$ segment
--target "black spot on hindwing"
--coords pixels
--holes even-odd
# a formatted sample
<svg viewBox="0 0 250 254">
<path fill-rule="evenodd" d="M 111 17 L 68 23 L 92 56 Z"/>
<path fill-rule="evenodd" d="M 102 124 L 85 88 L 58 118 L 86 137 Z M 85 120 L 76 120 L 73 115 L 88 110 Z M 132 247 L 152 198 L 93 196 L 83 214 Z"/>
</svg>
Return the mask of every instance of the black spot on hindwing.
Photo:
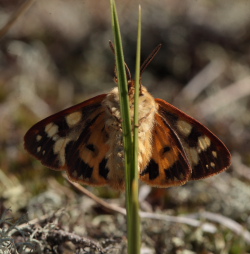
<svg viewBox="0 0 250 254">
<path fill-rule="evenodd" d="M 162 156 L 163 155 L 168 152 L 171 151 L 171 147 L 167 146 L 163 147 L 161 154 L 162 152 Z"/>
<path fill-rule="evenodd" d="M 186 167 L 184 167 L 180 160 L 176 160 L 170 168 L 164 169 L 167 181 L 174 181 L 172 182 L 178 181 L 183 182 L 181 181 L 186 180 L 187 176 L 187 171 Z"/>
<path fill-rule="evenodd" d="M 96 150 L 96 148 L 93 144 L 90 144 L 86 145 L 86 148 L 93 152 L 97 151 Z"/>
<path fill-rule="evenodd" d="M 72 176 L 79 178 L 79 177 L 83 177 L 84 179 L 89 178 L 91 178 L 93 172 L 93 168 L 91 167 L 81 159 L 78 148 L 77 150 L 75 144 L 72 140 L 71 142 L 68 143 L 65 150 L 65 157 L 68 168 L 68 173 Z"/>
<path fill-rule="evenodd" d="M 152 159 L 151 159 L 148 165 L 140 174 L 142 176 L 147 175 L 145 174 L 149 174 L 149 179 L 152 180 L 156 179 L 159 175 L 159 165 Z"/>
<path fill-rule="evenodd" d="M 107 175 L 108 177 L 109 170 L 106 166 L 108 160 L 105 158 L 100 162 L 99 167 L 99 174 L 105 179 L 107 179 Z"/>
</svg>

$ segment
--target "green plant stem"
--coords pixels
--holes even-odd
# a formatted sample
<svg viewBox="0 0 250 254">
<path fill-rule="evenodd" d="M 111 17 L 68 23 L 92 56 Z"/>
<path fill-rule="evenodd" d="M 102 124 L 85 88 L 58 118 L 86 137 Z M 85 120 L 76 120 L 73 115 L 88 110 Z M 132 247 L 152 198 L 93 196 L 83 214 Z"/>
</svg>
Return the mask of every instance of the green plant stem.
<svg viewBox="0 0 250 254">
<path fill-rule="evenodd" d="M 139 139 L 138 141 L 139 119 L 139 104 L 140 82 L 140 67 L 141 45 L 141 8 L 139 5 L 138 34 L 137 39 L 137 43 L 135 75 L 135 84 L 134 107 L 134 123 L 133 130 L 134 128 L 133 143 L 133 169 L 131 172 L 131 181 L 132 185 L 131 192 L 131 198 L 130 202 L 131 210 L 131 230 L 133 234 L 135 245 L 130 247 L 128 245 L 129 253 L 140 253 L 141 237 L 139 210 L 139 199 L 138 201 L 139 190 L 138 171 L 139 173 L 138 154 L 138 145 Z M 129 239 L 129 242 L 132 242 L 132 239 Z"/>
<path fill-rule="evenodd" d="M 111 4 L 112 22 L 115 40 L 115 51 L 119 93 L 120 95 L 120 108 L 123 121 L 122 122 L 123 135 L 125 158 L 126 184 L 126 198 L 127 222 L 128 254 L 140 254 L 140 224 L 139 213 L 138 190 L 138 105 L 139 97 L 140 63 L 141 26 L 141 12 L 139 7 L 139 15 L 138 38 L 136 68 L 136 82 L 135 109 L 135 113 L 133 121 L 134 125 L 134 141 L 133 139 L 130 114 L 130 107 L 128 93 L 128 86 L 125 68 L 125 64 L 123 55 L 121 38 L 117 13 L 114 0 L 110 0 Z"/>
<path fill-rule="evenodd" d="M 118 18 L 115 4 L 115 0 L 111 0 L 112 21 L 114 31 L 115 43 L 115 53 L 118 81 L 118 85 L 120 101 L 120 108 L 123 121 L 122 122 L 122 127 L 124 139 L 123 138 L 124 143 L 125 157 L 125 167 L 131 169 L 132 165 L 132 159 L 133 155 L 132 148 L 133 141 L 131 124 L 130 109 L 129 103 L 127 79 L 126 74 L 125 67 L 124 63 L 125 63 L 123 55 L 122 44 L 119 26 Z"/>
</svg>

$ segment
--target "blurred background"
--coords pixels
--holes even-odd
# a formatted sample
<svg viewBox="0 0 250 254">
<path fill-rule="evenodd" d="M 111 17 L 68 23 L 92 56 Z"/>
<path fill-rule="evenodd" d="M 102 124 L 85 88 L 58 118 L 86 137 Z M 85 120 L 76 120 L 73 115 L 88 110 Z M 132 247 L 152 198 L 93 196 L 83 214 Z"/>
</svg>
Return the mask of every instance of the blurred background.
<svg viewBox="0 0 250 254">
<path fill-rule="evenodd" d="M 138 13 L 138 4 L 142 5 L 142 61 L 149 55 L 156 45 L 162 43 L 163 47 L 142 76 L 142 82 L 155 97 L 166 100 L 203 123 L 227 145 L 233 156 L 232 166 L 225 172 L 212 178 L 188 183 L 184 186 L 165 189 L 155 189 L 142 184 L 141 199 L 142 210 L 171 215 L 179 215 L 183 214 L 195 216 L 200 212 L 208 211 L 238 223 L 242 227 L 239 232 L 228 228 L 217 221 L 216 225 L 217 229 L 216 233 L 207 233 L 198 228 L 180 224 L 143 219 L 143 247 L 154 253 L 250 253 L 250 202 L 250 42 L 250 2 L 246 0 L 146 0 L 142 1 L 117 1 L 117 5 L 125 54 L 125 59 L 133 75 L 135 62 Z M 45 0 L 36 2 L 19 18 L 0 41 L 0 215 L 9 208 L 8 212 L 15 220 L 27 214 L 29 220 L 63 208 L 68 217 L 60 227 L 100 242 L 109 239 L 109 253 L 123 253 L 125 247 L 126 221 L 124 216 L 105 211 L 88 198 L 77 191 L 63 178 L 61 173 L 48 169 L 28 154 L 23 147 L 23 136 L 30 127 L 38 121 L 54 113 L 99 94 L 106 93 L 116 85 L 113 80 L 114 57 L 108 43 L 113 37 L 109 1 L 85 0 Z M 0 29 L 7 23 L 24 1 L 10 0 L 0 0 Z M 124 194 L 106 188 L 87 188 L 97 195 L 114 203 L 124 206 Z M 243 228 L 249 235 L 242 235 Z"/>
</svg>

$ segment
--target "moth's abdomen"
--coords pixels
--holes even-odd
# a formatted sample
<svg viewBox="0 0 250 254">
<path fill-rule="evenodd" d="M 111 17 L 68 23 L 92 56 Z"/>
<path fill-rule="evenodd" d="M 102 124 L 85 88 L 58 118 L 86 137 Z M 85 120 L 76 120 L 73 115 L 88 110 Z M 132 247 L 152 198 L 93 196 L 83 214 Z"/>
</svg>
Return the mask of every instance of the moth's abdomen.
<svg viewBox="0 0 250 254">
<path fill-rule="evenodd" d="M 122 121 L 120 110 L 120 106 L 118 90 L 119 89 L 115 88 L 106 97 L 102 104 L 106 108 L 106 112 L 105 129 L 108 134 L 109 138 L 107 142 L 109 149 L 106 156 L 107 160 L 107 167 L 111 169 L 108 175 L 108 180 L 112 186 L 112 187 L 120 189 L 121 185 L 125 187 L 124 150 L 123 140 Z M 149 162 L 152 155 L 152 130 L 154 126 L 154 120 L 155 114 L 157 110 L 157 106 L 153 97 L 147 92 L 146 88 L 142 87 L 142 94 L 139 98 L 139 132 L 138 136 L 139 140 L 139 151 L 138 155 L 139 169 L 141 170 L 146 167 Z M 134 105 L 133 92 L 130 91 L 130 111 L 131 121 L 133 125 L 134 113 Z"/>
</svg>

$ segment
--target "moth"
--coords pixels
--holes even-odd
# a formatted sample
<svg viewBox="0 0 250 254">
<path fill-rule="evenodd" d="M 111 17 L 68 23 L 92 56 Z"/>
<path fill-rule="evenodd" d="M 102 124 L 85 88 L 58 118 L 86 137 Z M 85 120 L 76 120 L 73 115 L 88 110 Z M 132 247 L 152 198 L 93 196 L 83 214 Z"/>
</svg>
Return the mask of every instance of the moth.
<svg viewBox="0 0 250 254">
<path fill-rule="evenodd" d="M 114 87 L 109 93 L 100 95 L 52 115 L 39 122 L 29 129 L 24 138 L 25 148 L 46 166 L 55 170 L 66 171 L 69 178 L 73 181 L 94 186 L 103 186 L 108 185 L 117 190 L 125 190 L 124 150 L 123 143 L 122 120 L 120 110 L 120 102 L 118 88 Z M 231 156 L 225 145 L 210 131 L 203 125 L 193 118 L 162 99 L 155 99 L 144 86 L 140 84 L 139 109 L 139 138 L 138 167 L 140 180 L 154 187 L 166 187 L 182 185 L 191 180 L 201 179 L 215 175 L 227 169 L 230 165 Z M 131 77 L 129 70 L 125 63 L 128 79 L 128 91 L 132 123 L 134 112 L 134 104 L 135 82 Z M 160 44 L 149 56 L 141 66 L 141 74 L 152 60 L 160 48 Z"/>
</svg>

